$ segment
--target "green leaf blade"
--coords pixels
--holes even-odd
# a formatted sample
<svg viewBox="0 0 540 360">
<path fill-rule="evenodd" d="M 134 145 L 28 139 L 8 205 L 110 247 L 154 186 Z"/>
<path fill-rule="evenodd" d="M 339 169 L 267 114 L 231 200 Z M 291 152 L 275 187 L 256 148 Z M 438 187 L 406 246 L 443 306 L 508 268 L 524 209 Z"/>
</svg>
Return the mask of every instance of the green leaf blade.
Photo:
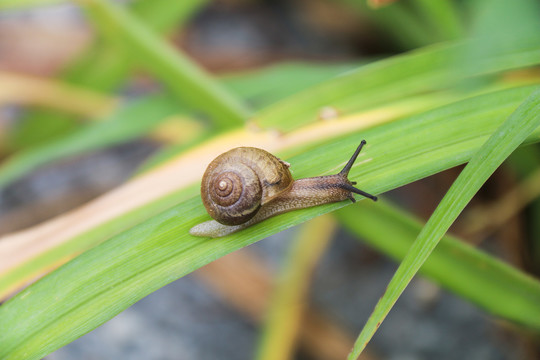
<svg viewBox="0 0 540 360">
<path fill-rule="evenodd" d="M 326 106 L 334 108 L 340 115 L 347 115 L 356 111 L 365 111 L 382 107 L 387 108 L 404 103 L 410 107 L 416 96 L 428 94 L 440 94 L 451 89 L 452 94 L 462 97 L 467 95 L 468 91 L 460 91 L 456 93 L 457 85 L 462 85 L 474 78 L 538 64 L 540 57 L 540 50 L 536 48 L 525 49 L 505 54 L 492 54 L 488 57 L 475 58 L 475 66 L 471 66 L 464 71 L 465 55 L 468 48 L 474 46 L 475 42 L 462 42 L 432 46 L 367 64 L 325 83 L 289 97 L 260 111 L 254 119 L 255 123 L 263 128 L 271 128 L 286 132 L 316 121 L 322 108 Z M 433 104 L 421 99 L 421 103 L 426 103 L 422 108 L 431 108 Z"/>
<path fill-rule="evenodd" d="M 445 235 L 439 244 L 418 271 L 442 286 L 474 303 L 495 315 L 533 329 L 540 329 L 540 282 L 530 276 L 491 256 L 449 235 Z M 422 229 L 423 223 L 384 201 L 374 204 L 367 202 L 362 202 L 357 205 L 344 208 L 336 212 L 338 219 L 351 231 L 375 248 L 399 261 L 405 257 L 410 247 Z"/>
<path fill-rule="evenodd" d="M 194 186 L 190 199 L 122 233 L 91 249 L 23 291 L 0 307 L 0 358 L 11 358 L 27 353 L 29 358 L 37 358 L 79 337 L 100 325 L 151 292 L 219 257 L 297 224 L 348 205 L 346 201 L 282 214 L 230 236 L 213 240 L 192 237 L 187 234 L 191 226 L 209 219 Z M 524 87 L 481 96 L 454 104 L 403 120 L 368 129 L 336 139 L 325 139 L 325 143 L 317 144 L 293 157 L 285 157 L 293 166 L 295 177 L 315 176 L 339 171 L 345 161 L 343 154 L 348 154 L 355 149 L 360 139 L 365 138 L 368 143 L 350 173 L 349 179 L 359 182 L 361 189 L 377 194 L 467 161 L 489 135 L 535 87 Z M 530 141 L 538 141 L 536 132 Z M 484 103 L 490 103 L 493 107 L 486 107 Z"/>
<path fill-rule="evenodd" d="M 226 90 L 201 68 L 182 53 L 168 44 L 150 29 L 139 19 L 129 11 L 116 4 L 103 0 L 95 0 L 82 3 L 95 24 L 101 31 L 106 36 L 122 48 L 166 84 L 177 97 L 197 110 L 210 115 L 216 124 L 223 128 L 229 128 L 236 125 L 241 125 L 251 114 L 251 110 L 239 99 Z"/>
<path fill-rule="evenodd" d="M 378 303 L 359 336 L 348 359 L 357 359 L 405 288 L 454 221 L 481 186 L 509 155 L 535 130 L 540 126 L 540 91 L 537 90 L 530 95 L 504 123 L 492 134 L 484 145 L 475 154 L 451 187 L 422 230 L 390 282 L 385 293 Z"/>
<path fill-rule="evenodd" d="M 168 116 L 177 114 L 181 111 L 177 104 L 168 96 L 150 96 L 149 97 L 123 105 L 109 116 L 101 121 L 90 124 L 54 141 L 43 144 L 39 144 L 31 148 L 18 152 L 0 165 L 0 188 L 4 188 L 5 186 L 45 164 L 109 146 L 129 141 L 145 135 L 160 124 Z"/>
</svg>

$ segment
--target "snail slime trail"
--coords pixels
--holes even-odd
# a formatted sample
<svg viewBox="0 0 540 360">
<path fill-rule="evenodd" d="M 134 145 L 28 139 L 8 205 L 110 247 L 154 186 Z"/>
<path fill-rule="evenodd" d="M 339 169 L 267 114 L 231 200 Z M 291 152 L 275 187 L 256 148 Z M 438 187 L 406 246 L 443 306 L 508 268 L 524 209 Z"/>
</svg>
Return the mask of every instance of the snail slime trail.
<svg viewBox="0 0 540 360">
<path fill-rule="evenodd" d="M 210 163 L 203 176 L 201 187 L 201 197 L 208 214 L 214 219 L 194 226 L 190 231 L 191 235 L 206 237 L 222 237 L 255 224 L 275 215 L 290 211 L 349 199 L 355 203 L 354 192 L 374 201 L 378 198 L 353 186 L 357 184 L 348 180 L 348 174 L 366 141 L 362 140 L 347 164 L 338 174 L 293 180 L 289 169 L 290 165 L 264 150 L 251 147 L 238 147 L 220 155 Z"/>
</svg>

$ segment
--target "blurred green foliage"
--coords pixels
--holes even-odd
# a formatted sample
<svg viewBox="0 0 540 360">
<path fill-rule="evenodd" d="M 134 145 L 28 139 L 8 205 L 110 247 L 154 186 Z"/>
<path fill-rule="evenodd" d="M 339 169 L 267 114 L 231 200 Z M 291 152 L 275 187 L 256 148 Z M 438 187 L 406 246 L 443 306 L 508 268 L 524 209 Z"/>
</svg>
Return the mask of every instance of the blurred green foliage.
<svg viewBox="0 0 540 360">
<path fill-rule="evenodd" d="M 311 128 L 320 125 L 320 109 L 329 108 L 355 125 L 351 129 L 318 135 L 302 143 L 283 146 L 277 154 L 294 164 L 295 177 L 319 175 L 343 163 L 343 156 L 364 137 L 368 138 L 370 161 L 354 166 L 350 178 L 362 179 L 362 187 L 375 193 L 384 192 L 477 158 L 447 195 L 462 194 L 439 207 L 422 234 L 431 233 L 405 253 L 422 226 L 408 214 L 384 205 L 360 204 L 337 211 L 337 219 L 380 251 L 399 259 L 407 257 L 388 293 L 394 296 L 384 303 L 352 357 L 359 353 L 413 275 L 427 258 L 423 271 L 455 293 L 499 316 L 538 331 L 538 281 L 488 255 L 460 244 L 455 238 L 446 237 L 428 260 L 429 254 L 465 205 L 493 171 L 521 142 L 536 143 L 540 138 L 536 123 L 538 115 L 538 89 L 540 78 L 531 69 L 540 65 L 540 4 L 534 0 L 494 1 L 409 0 L 396 2 L 379 9 L 372 9 L 363 2 L 342 0 L 335 5 L 355 9 L 360 17 L 369 20 L 400 48 L 413 51 L 380 60 L 338 64 L 292 63 L 215 78 L 173 46 L 165 37 L 191 18 L 207 1 L 136 0 L 124 6 L 105 0 L 78 1 L 98 35 L 89 50 L 57 77 L 63 81 L 106 94 L 120 94 L 135 71 L 144 71 L 164 86 L 158 93 L 145 94 L 126 102 L 101 122 L 89 122 L 49 109 L 29 109 L 8 139 L 11 156 L 0 165 L 0 187 L 6 186 L 44 164 L 153 134 L 171 115 L 182 116 L 187 122 L 204 124 L 191 139 L 168 143 L 162 152 L 148 162 L 144 174 L 190 150 L 208 147 L 248 122 L 259 130 L 284 134 L 308 134 Z M 0 290 L 4 292 L 63 259 L 83 253 L 27 289 L 0 307 L 0 357 L 38 359 L 97 327 L 144 296 L 226 254 L 286 228 L 348 205 L 339 203 L 284 214 L 220 240 L 197 239 L 188 234 L 189 227 L 208 218 L 198 196 L 197 184 L 189 184 L 166 196 L 101 223 L 0 276 Z M 540 165 L 538 147 L 520 148 L 509 160 L 519 180 L 524 178 Z M 532 260 L 540 264 L 540 226 L 531 220 Z M 42 5 L 53 1 L 28 0 L 21 2 L 0 0 L 0 8 Z M 533 221 L 540 213 L 539 200 L 528 207 Z M 505 119 L 532 93 L 536 94 L 505 123 Z M 362 124 L 374 114 L 385 114 L 378 123 Z M 504 136 L 484 144 L 494 134 Z"/>
</svg>

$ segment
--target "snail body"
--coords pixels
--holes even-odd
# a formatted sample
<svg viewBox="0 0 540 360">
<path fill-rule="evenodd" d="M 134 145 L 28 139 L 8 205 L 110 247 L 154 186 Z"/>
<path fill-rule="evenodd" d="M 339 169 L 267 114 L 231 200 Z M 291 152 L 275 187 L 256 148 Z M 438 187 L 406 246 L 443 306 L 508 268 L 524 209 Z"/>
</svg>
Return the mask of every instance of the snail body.
<svg viewBox="0 0 540 360">
<path fill-rule="evenodd" d="M 201 185 L 201 195 L 203 203 L 210 216 L 215 219 L 197 225 L 190 230 L 191 234 L 197 236 L 221 237 L 250 226 L 272 216 L 290 211 L 349 199 L 355 203 L 353 192 L 376 201 L 376 197 L 354 187 L 355 183 L 347 179 L 348 173 L 364 144 L 363 140 L 345 167 L 338 174 L 293 180 L 289 170 L 289 164 L 262 149 L 247 147 L 239 147 L 222 154 L 212 161 L 205 172 Z"/>
</svg>

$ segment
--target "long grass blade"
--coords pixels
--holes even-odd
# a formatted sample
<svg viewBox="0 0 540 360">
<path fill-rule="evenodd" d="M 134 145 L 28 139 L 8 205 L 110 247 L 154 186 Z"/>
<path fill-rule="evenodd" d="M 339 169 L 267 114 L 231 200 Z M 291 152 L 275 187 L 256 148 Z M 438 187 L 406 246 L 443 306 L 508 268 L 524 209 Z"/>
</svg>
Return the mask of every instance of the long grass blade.
<svg viewBox="0 0 540 360">
<path fill-rule="evenodd" d="M 48 163 L 67 158 L 89 151 L 125 142 L 135 138 L 152 135 L 152 131 L 170 115 L 174 113 L 179 114 L 186 111 L 173 96 L 158 95 L 146 97 L 126 103 L 114 112 L 97 123 L 93 123 L 54 140 L 43 144 L 34 144 L 30 149 L 20 150 L 0 164 L 0 188 Z M 282 64 L 282 65 L 247 73 L 226 75 L 222 80 L 223 85 L 241 97 L 258 106 L 267 105 L 279 99 L 339 74 L 345 69 L 349 69 L 352 65 L 315 66 L 307 64 Z M 2 98 L 2 89 L 4 85 L 6 97 L 12 98 L 17 95 L 9 81 L 10 77 L 3 78 L 0 72 L 0 80 L 7 80 L 0 88 L 0 102 Z M 20 89 L 28 95 L 28 88 L 32 87 L 33 91 L 48 90 L 47 99 L 52 89 L 40 87 L 33 81 L 23 85 L 17 84 L 16 89 Z M 83 101 L 86 99 L 77 99 L 84 104 L 84 109 L 92 109 L 95 115 L 100 109 L 103 113 L 104 104 L 100 108 L 95 105 L 96 101 Z M 33 115 L 42 120 L 43 110 Z M 71 87 L 67 88 L 73 96 L 77 93 Z M 188 136 L 188 130 L 182 130 L 182 136 Z M 52 106 L 51 102 L 44 102 L 43 106 Z M 70 101 L 72 107 L 78 104 L 74 101 Z M 112 112 L 110 103 L 107 112 Z M 54 84 L 63 87 L 64 83 Z M 286 80 L 288 85 L 281 85 Z M 17 134 L 24 136 L 29 134 Z"/>
<path fill-rule="evenodd" d="M 108 42 L 98 38 L 87 51 L 62 71 L 59 78 L 66 82 L 97 91 L 108 92 L 118 89 L 133 71 L 135 67 L 136 61 L 129 53 L 120 47 L 114 47 Z M 34 149 L 36 145 L 43 145 L 61 139 L 65 134 L 70 135 L 73 128 L 78 129 L 79 121 L 73 116 L 50 108 L 50 104 L 42 104 L 43 107 L 27 109 L 19 119 L 20 125 L 10 131 L 9 141 L 6 145 L 12 151 L 30 148 Z M 176 2 L 172 2 L 165 0 L 135 0 L 128 5 L 133 12 L 137 16 L 150 28 L 159 33 L 167 33 L 175 26 L 181 26 L 192 13 L 206 2 L 205 0 L 187 0 Z M 25 1 L 18 1 L 21 5 L 25 2 L 39 4 L 44 0 L 29 0 Z M 40 94 L 49 94 L 45 90 Z M 65 104 L 71 103 L 64 99 Z M 50 130 L 44 131 L 45 127 Z M 68 127 L 67 132 L 64 127 Z"/>
<path fill-rule="evenodd" d="M 475 92 L 485 92 L 487 88 L 462 89 L 456 94 L 457 85 L 464 84 L 472 78 L 476 79 L 485 78 L 485 85 L 489 84 L 498 76 L 509 70 L 531 66 L 540 62 L 540 48 L 534 47 L 509 52 L 493 54 L 487 57 L 474 57 L 474 64 L 464 69 L 464 54 L 476 42 L 464 42 L 438 45 L 422 49 L 368 64 L 318 86 L 291 96 L 259 112 L 253 120 L 259 127 L 276 129 L 287 132 L 315 122 L 320 118 L 321 110 L 325 107 L 331 107 L 343 117 L 359 111 L 367 111 L 401 105 L 410 107 L 418 96 L 428 94 L 441 96 L 450 91 L 454 96 L 463 97 L 469 96 Z M 443 104 L 449 100 L 443 98 L 437 105 Z"/>
<path fill-rule="evenodd" d="M 418 236 L 390 282 L 386 291 L 378 303 L 359 336 L 348 359 L 357 359 L 407 285 L 426 260 L 450 226 L 482 185 L 509 155 L 536 129 L 540 126 L 540 91 L 535 91 L 517 109 L 489 138 L 472 157 L 467 165 L 451 187 Z"/>
<path fill-rule="evenodd" d="M 79 58 L 64 70 L 62 77 L 65 81 L 98 90 L 111 91 L 119 87 L 134 70 L 137 60 L 123 47 L 116 47 L 105 41 L 95 41 L 90 48 Z M 173 2 L 166 0 L 156 0 L 152 1 L 142 0 L 137 0 L 129 3 L 129 8 L 135 16 L 149 28 L 160 34 L 167 34 L 176 27 L 181 27 L 195 11 L 205 4 L 208 0 L 188 0 Z"/>
<path fill-rule="evenodd" d="M 240 125 L 251 115 L 251 110 L 239 99 L 225 89 L 219 84 L 201 68 L 178 50 L 167 43 L 128 10 L 111 2 L 103 0 L 94 0 L 89 2 L 80 0 L 93 22 L 101 32 L 118 46 L 124 49 L 135 59 L 167 85 L 172 92 L 187 105 L 212 117 L 216 124 L 223 128 Z"/>
<path fill-rule="evenodd" d="M 74 156 L 85 152 L 128 141 L 147 134 L 168 116 L 180 113 L 180 108 L 169 96 L 154 96 L 125 105 L 102 120 L 63 137 L 53 142 L 45 144 L 20 152 L 6 160 L 0 167 L 0 189 L 18 178 L 35 170 L 43 164 L 70 156 Z"/>
<path fill-rule="evenodd" d="M 189 191 L 193 197 L 87 251 L 23 291 L 0 307 L 0 358 L 11 359 L 21 358 L 37 359 L 93 329 L 143 297 L 170 282 L 222 256 L 282 230 L 317 216 L 347 206 L 346 202 L 299 210 L 278 216 L 227 237 L 213 240 L 191 237 L 188 232 L 191 227 L 209 218 L 201 204 L 195 187 Z M 347 160 L 342 156 L 355 148 L 360 137 L 368 140 L 368 145 L 351 171 L 349 178 L 358 181 L 362 188 L 377 194 L 467 161 L 517 104 L 516 99 L 522 101 L 533 88 L 503 91 L 493 99 L 493 93 L 412 118 L 362 131 L 304 150 L 296 156 L 282 157 L 292 163 L 295 176 L 304 177 L 339 171 Z M 104 213 L 117 212 L 119 205 L 125 206 L 149 192 L 168 187 L 165 182 L 152 182 L 152 188 L 134 187 L 135 183 L 89 206 Z M 45 236 L 40 232 L 40 243 L 61 240 L 57 237 L 69 235 L 68 240 L 84 235 L 87 231 L 77 234 L 73 226 L 84 227 L 84 215 L 88 209 L 81 212 L 75 212 L 44 226 L 52 232 Z M 191 176 L 196 179 L 204 169 L 190 171 L 186 169 L 187 153 L 178 164 L 184 177 Z M 168 171 L 166 177 L 169 182 L 186 187 L 190 182 Z M 1 265 L 10 260 L 4 246 Z M 536 131 L 528 141 L 538 140 L 540 134 Z M 91 225 L 95 237 L 100 226 Z M 142 178 L 151 172 L 134 179 L 143 185 Z M 201 163 L 201 156 L 196 156 L 192 160 Z M 488 101 L 492 108 L 483 105 L 483 101 Z M 19 234 L 18 241 L 27 241 Z M 126 215 L 130 211 L 124 209 L 121 213 Z M 141 207 L 138 219 L 144 211 Z M 10 244 L 4 239 L 0 243 Z"/>
<path fill-rule="evenodd" d="M 286 261 L 282 268 L 281 275 L 278 279 L 274 292 L 271 298 L 267 317 L 258 349 L 256 360 L 285 360 L 293 358 L 295 345 L 302 322 L 308 301 L 306 299 L 311 276 L 314 269 L 329 243 L 336 228 L 336 221 L 331 217 L 327 215 L 312 220 L 303 225 L 300 232 L 292 242 Z"/>
<path fill-rule="evenodd" d="M 66 2 L 66 0 L 0 0 L 0 9 L 16 9 L 30 7 L 47 5 Z"/>
<path fill-rule="evenodd" d="M 523 87 L 480 96 L 403 120 L 367 129 L 373 122 L 363 116 L 326 123 L 282 136 L 279 142 L 270 134 L 263 132 L 255 133 L 243 130 L 224 135 L 161 163 L 153 170 L 139 176 L 126 184 L 78 209 L 43 224 L 3 238 L 0 242 L 0 296 L 31 278 L 41 274 L 40 269 L 48 269 L 62 259 L 67 259 L 123 229 L 133 226 L 159 211 L 196 194 L 196 183 L 201 177 L 206 164 L 216 155 L 240 144 L 261 147 L 280 155 L 284 159 L 299 161 L 294 171 L 297 178 L 338 172 L 345 164 L 341 154 L 355 150 L 360 137 L 368 140 L 367 153 L 374 154 L 364 160 L 364 153 L 351 171 L 351 180 L 358 176 L 358 162 L 370 175 L 359 180 L 363 188 L 376 193 L 386 191 L 467 161 L 478 146 L 536 87 Z M 9 243 L 19 243 L 26 251 L 15 251 Z M 189 186 L 191 190 L 184 196 L 178 196 L 178 192 L 184 192 Z M 328 141 L 323 152 L 319 146 Z"/>
<path fill-rule="evenodd" d="M 540 282 L 532 277 L 502 261 L 450 235 L 445 235 L 419 270 L 419 272 L 445 288 L 495 315 L 530 328 L 540 329 Z M 344 208 L 335 213 L 339 221 L 363 241 L 398 261 L 402 260 L 425 224 L 384 200 L 374 204 L 364 200 L 357 205 Z"/>
</svg>

